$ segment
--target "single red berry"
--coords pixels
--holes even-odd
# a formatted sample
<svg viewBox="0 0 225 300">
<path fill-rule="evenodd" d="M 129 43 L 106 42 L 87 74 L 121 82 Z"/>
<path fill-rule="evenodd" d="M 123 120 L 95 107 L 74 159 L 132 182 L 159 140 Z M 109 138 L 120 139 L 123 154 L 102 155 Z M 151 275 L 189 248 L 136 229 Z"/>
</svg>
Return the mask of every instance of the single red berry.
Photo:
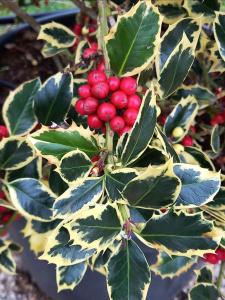
<svg viewBox="0 0 225 300">
<path fill-rule="evenodd" d="M 8 210 L 6 207 L 0 206 L 0 214 L 5 214 Z"/>
<path fill-rule="evenodd" d="M 83 107 L 85 114 L 89 115 L 94 113 L 97 109 L 99 104 L 97 99 L 92 97 L 87 97 L 89 98 L 84 99 L 84 103 Z"/>
<path fill-rule="evenodd" d="M 138 114 L 138 110 L 133 108 L 128 108 L 124 113 L 123 117 L 127 125 L 132 126 L 133 126 L 137 118 Z"/>
<path fill-rule="evenodd" d="M 7 212 L 9 213 L 4 214 L 1 219 L 1 223 L 4 224 L 8 222 L 11 218 L 12 217 L 12 213 L 11 212 Z"/>
<path fill-rule="evenodd" d="M 160 118 L 161 123 L 164 125 L 166 122 L 167 116 L 163 115 L 161 115 Z"/>
<path fill-rule="evenodd" d="M 81 100 L 76 101 L 75 105 L 75 109 L 77 113 L 81 115 L 85 115 L 86 114 L 84 110 L 84 100 L 80 99 Z"/>
<path fill-rule="evenodd" d="M 94 84 L 91 89 L 91 91 L 92 95 L 99 99 L 103 99 L 108 96 L 109 91 L 109 87 L 107 83 L 108 82 L 101 82 Z"/>
<path fill-rule="evenodd" d="M 96 70 L 92 70 L 94 71 L 89 72 L 88 77 L 87 75 L 88 83 L 91 85 L 93 85 L 97 83 L 106 81 L 107 79 L 106 74 L 103 72 Z"/>
<path fill-rule="evenodd" d="M 192 133 L 196 133 L 196 127 L 193 125 L 190 126 L 190 130 Z"/>
<path fill-rule="evenodd" d="M 114 105 L 110 103 L 103 103 L 99 105 L 97 112 L 99 118 L 103 121 L 107 122 L 111 120 L 111 119 L 115 117 L 116 113 L 116 109 Z"/>
<path fill-rule="evenodd" d="M 168 209 L 164 208 L 162 208 L 159 210 L 163 213 L 167 212 Z"/>
<path fill-rule="evenodd" d="M 91 87 L 89 85 L 85 84 L 86 85 L 81 85 L 78 89 L 78 93 L 81 98 L 86 98 L 91 96 Z"/>
<path fill-rule="evenodd" d="M 218 255 L 211 253 L 206 253 L 205 255 L 204 253 L 203 259 L 207 262 L 213 264 L 217 264 L 219 261 Z"/>
<path fill-rule="evenodd" d="M 93 25 L 89 25 L 89 29 L 88 27 L 89 31 L 90 34 L 96 31 L 96 26 L 92 24 Z"/>
<path fill-rule="evenodd" d="M 120 84 L 120 80 L 119 78 L 115 76 L 112 76 L 108 78 L 108 82 L 110 90 L 111 91 L 115 91 L 119 89 Z"/>
<path fill-rule="evenodd" d="M 96 162 L 99 161 L 100 157 L 99 155 L 96 155 L 92 157 L 91 160 L 92 162 Z"/>
<path fill-rule="evenodd" d="M 221 248 L 220 248 L 216 250 L 216 254 L 218 255 L 219 260 L 225 261 L 225 249 Z"/>
<path fill-rule="evenodd" d="M 9 135 L 8 128 L 7 130 L 6 126 L 2 125 L 0 125 L 0 140 L 5 137 L 8 137 Z"/>
<path fill-rule="evenodd" d="M 225 116 L 221 113 L 222 114 L 218 114 L 214 116 L 211 120 L 211 125 L 213 126 L 219 124 L 223 124 L 225 121 Z"/>
<path fill-rule="evenodd" d="M 95 55 L 97 52 L 97 50 L 92 48 L 86 48 L 83 52 L 82 56 L 84 59 L 88 59 Z"/>
<path fill-rule="evenodd" d="M 186 135 L 182 141 L 182 145 L 186 147 L 191 147 L 193 144 L 193 140 L 191 136 L 187 135 L 187 137 Z"/>
<path fill-rule="evenodd" d="M 131 94 L 128 98 L 128 103 L 127 107 L 130 108 L 132 108 L 139 109 L 141 105 L 141 98 L 136 94 L 132 95 Z"/>
<path fill-rule="evenodd" d="M 91 42 L 90 44 L 90 48 L 93 49 L 95 49 L 97 52 L 98 48 L 98 43 L 96 42 Z"/>
<path fill-rule="evenodd" d="M 120 88 L 123 91 L 128 95 L 131 95 L 136 93 L 137 85 L 137 83 L 135 79 L 131 77 L 125 77 L 121 79 Z"/>
<path fill-rule="evenodd" d="M 103 125 L 103 123 L 96 114 L 91 114 L 93 115 L 89 115 L 87 121 L 89 127 L 95 129 L 100 129 Z"/>
<path fill-rule="evenodd" d="M 119 116 L 115 116 L 110 122 L 110 126 L 113 131 L 116 132 L 120 132 L 125 126 L 125 122 L 123 118 Z"/>
<path fill-rule="evenodd" d="M 114 92 L 111 97 L 111 102 L 117 107 L 115 108 L 122 109 L 123 109 L 127 107 L 128 101 L 127 95 L 122 91 L 119 90 L 119 91 Z"/>
<path fill-rule="evenodd" d="M 106 69 L 104 61 L 101 61 L 97 66 L 97 70 L 103 72 L 105 72 Z"/>
<path fill-rule="evenodd" d="M 74 31 L 75 35 L 80 36 L 82 32 L 82 27 L 84 27 L 80 24 L 75 24 L 73 27 L 73 33 Z"/>
<path fill-rule="evenodd" d="M 132 127 L 125 125 L 125 127 L 117 133 L 121 136 L 126 133 L 130 131 L 132 128 Z"/>
</svg>

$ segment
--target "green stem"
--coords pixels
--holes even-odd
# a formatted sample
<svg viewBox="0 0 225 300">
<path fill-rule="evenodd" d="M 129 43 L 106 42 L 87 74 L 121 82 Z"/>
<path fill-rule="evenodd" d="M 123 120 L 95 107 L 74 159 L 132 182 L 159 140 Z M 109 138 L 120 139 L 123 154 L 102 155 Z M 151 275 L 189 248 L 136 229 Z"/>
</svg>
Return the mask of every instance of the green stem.
<svg viewBox="0 0 225 300">
<path fill-rule="evenodd" d="M 216 282 L 216 287 L 217 285 L 218 290 L 220 290 L 222 283 L 222 282 L 224 278 L 224 277 L 225 261 L 222 261 L 220 268 L 219 274 Z"/>
<path fill-rule="evenodd" d="M 106 123 L 106 146 L 105 144 L 108 154 L 108 163 L 112 164 L 114 163 L 113 158 L 113 136 L 114 134 L 110 127 L 109 123 Z"/>
<path fill-rule="evenodd" d="M 107 19 L 108 9 L 109 9 L 108 4 L 106 0 L 98 0 L 99 19 L 99 26 L 100 30 L 99 39 L 99 43 L 103 52 L 105 63 L 106 68 L 106 72 L 109 76 L 110 72 L 110 67 L 108 55 L 106 46 L 105 41 L 105 37 L 108 33 L 108 23 Z"/>
</svg>

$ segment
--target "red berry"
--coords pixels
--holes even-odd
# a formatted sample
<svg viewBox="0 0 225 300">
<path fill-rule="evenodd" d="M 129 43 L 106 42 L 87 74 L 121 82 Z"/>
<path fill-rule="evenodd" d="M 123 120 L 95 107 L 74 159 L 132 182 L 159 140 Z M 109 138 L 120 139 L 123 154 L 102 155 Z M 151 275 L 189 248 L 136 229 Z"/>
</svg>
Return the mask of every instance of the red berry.
<svg viewBox="0 0 225 300">
<path fill-rule="evenodd" d="M 101 61 L 97 66 L 97 70 L 102 72 L 106 72 L 104 71 L 106 70 L 104 61 Z"/>
<path fill-rule="evenodd" d="M 87 97 L 89 98 L 84 99 L 84 103 L 83 107 L 85 114 L 89 115 L 94 113 L 97 109 L 98 105 L 99 104 L 97 99 L 92 97 Z"/>
<path fill-rule="evenodd" d="M 89 33 L 92 33 L 96 31 L 96 26 L 94 25 L 89 25 L 89 29 L 88 27 L 89 31 Z"/>
<path fill-rule="evenodd" d="M 85 115 L 86 114 L 84 110 L 84 100 L 81 99 L 79 100 L 75 103 L 75 108 L 76 112 L 80 114 L 81 115 Z"/>
<path fill-rule="evenodd" d="M 190 130 L 192 133 L 196 133 L 196 127 L 193 125 L 190 126 Z"/>
<path fill-rule="evenodd" d="M 129 96 L 128 99 L 128 103 L 127 107 L 130 108 L 132 108 L 139 109 L 141 105 L 141 98 L 136 94 Z"/>
<path fill-rule="evenodd" d="M 124 113 L 123 117 L 127 125 L 132 126 L 133 126 L 137 118 L 138 114 L 138 110 L 133 108 L 128 108 Z"/>
<path fill-rule="evenodd" d="M 182 145 L 186 147 L 191 147 L 193 144 L 193 140 L 191 136 L 187 135 L 187 137 L 186 135 L 182 141 Z"/>
<path fill-rule="evenodd" d="M 221 248 L 220 248 L 216 250 L 216 254 L 218 255 L 219 260 L 225 261 L 225 249 Z"/>
<path fill-rule="evenodd" d="M 166 121 L 167 117 L 168 116 L 162 115 L 161 114 L 160 119 L 161 123 L 164 125 Z"/>
<path fill-rule="evenodd" d="M 122 130 L 125 126 L 125 122 L 123 118 L 119 116 L 115 116 L 110 122 L 110 126 L 113 131 L 118 132 Z"/>
<path fill-rule="evenodd" d="M 218 114 L 214 116 L 211 120 L 211 125 L 213 126 L 219 124 L 223 124 L 225 121 L 225 116 L 221 113 L 222 114 Z"/>
<path fill-rule="evenodd" d="M 0 214 L 6 213 L 8 210 L 6 207 L 0 206 Z"/>
<path fill-rule="evenodd" d="M 114 105 L 110 103 L 101 103 L 99 107 L 97 112 L 98 116 L 102 121 L 106 121 L 106 122 L 111 120 L 111 119 L 115 117 L 116 113 L 116 109 Z"/>
<path fill-rule="evenodd" d="M 96 162 L 99 161 L 100 157 L 99 155 L 94 155 L 96 156 L 93 156 L 91 160 L 92 162 Z"/>
<path fill-rule="evenodd" d="M 98 48 L 98 43 L 94 42 L 91 42 L 90 44 L 90 48 L 93 49 L 95 49 L 97 52 Z"/>
<path fill-rule="evenodd" d="M 82 25 L 80 24 L 75 24 L 73 28 L 73 32 L 78 36 L 80 36 L 82 32 Z"/>
<path fill-rule="evenodd" d="M 92 95 L 99 99 L 103 99 L 103 98 L 107 97 L 107 96 L 109 92 L 109 87 L 107 83 L 108 82 L 101 82 L 94 84 L 91 89 L 91 91 Z"/>
<path fill-rule="evenodd" d="M 93 115 L 89 115 L 87 121 L 89 127 L 95 129 L 100 129 L 103 125 L 103 123 L 96 114 L 91 114 Z"/>
<path fill-rule="evenodd" d="M 123 129 L 118 132 L 119 135 L 121 136 L 126 133 L 130 131 L 132 128 L 132 127 L 126 125 Z"/>
<path fill-rule="evenodd" d="M 120 88 L 123 91 L 128 95 L 131 95 L 136 93 L 137 85 L 137 83 L 135 79 L 131 77 L 125 77 L 121 79 Z"/>
<path fill-rule="evenodd" d="M 0 140 L 4 137 L 8 137 L 9 135 L 8 128 L 7 130 L 6 126 L 2 125 L 0 125 Z"/>
<path fill-rule="evenodd" d="M 87 59 L 93 56 L 97 53 L 97 50 L 92 48 L 86 48 L 83 52 L 82 56 L 83 56 L 84 59 Z"/>
<path fill-rule="evenodd" d="M 89 85 L 85 84 L 86 85 L 81 85 L 78 89 L 78 93 L 81 98 L 86 98 L 91 96 L 91 87 Z"/>
<path fill-rule="evenodd" d="M 128 101 L 128 99 L 125 93 L 124 92 L 119 90 L 119 91 L 114 92 L 111 97 L 111 101 L 118 109 L 122 109 L 126 107 L 127 107 Z"/>
<path fill-rule="evenodd" d="M 219 261 L 218 255 L 217 255 L 213 253 L 206 253 L 205 255 L 204 253 L 204 257 L 203 255 L 205 261 L 212 264 L 217 264 Z"/>
<path fill-rule="evenodd" d="M 119 89 L 120 84 L 120 80 L 119 78 L 115 76 L 112 76 L 108 78 L 108 82 L 110 90 L 111 91 L 115 91 Z"/>
<path fill-rule="evenodd" d="M 8 222 L 12 216 L 12 214 L 13 213 L 9 212 L 5 214 L 4 214 L 1 219 L 1 223 L 4 224 Z"/>
<path fill-rule="evenodd" d="M 90 72 L 89 73 L 87 77 L 89 85 L 93 85 L 97 83 L 106 81 L 107 79 L 107 78 L 104 72 L 98 71 L 99 70 L 94 70 Z"/>
</svg>

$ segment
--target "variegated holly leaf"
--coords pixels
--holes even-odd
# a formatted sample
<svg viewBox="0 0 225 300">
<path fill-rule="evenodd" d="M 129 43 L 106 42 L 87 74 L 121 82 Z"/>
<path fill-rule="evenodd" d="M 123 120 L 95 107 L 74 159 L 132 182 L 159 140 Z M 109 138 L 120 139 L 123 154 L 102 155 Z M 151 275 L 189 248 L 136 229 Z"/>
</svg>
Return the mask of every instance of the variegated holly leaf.
<svg viewBox="0 0 225 300">
<path fill-rule="evenodd" d="M 172 95 L 172 98 L 176 100 L 180 100 L 189 96 L 193 96 L 198 102 L 200 110 L 208 106 L 213 104 L 216 100 L 215 94 L 210 91 L 210 90 L 203 86 L 197 84 L 195 85 L 183 85 L 177 90 L 175 94 Z"/>
<path fill-rule="evenodd" d="M 168 156 L 163 149 L 158 148 L 153 146 L 148 146 L 146 150 L 144 152 L 139 158 L 140 159 L 136 160 L 132 165 L 131 163 L 131 167 L 147 167 L 150 165 L 158 165 L 165 164 L 168 159 Z"/>
<path fill-rule="evenodd" d="M 140 234 L 137 234 L 137 237 L 148 246 L 165 252 L 170 255 L 174 255 L 190 257 L 195 256 L 202 256 L 205 252 L 213 253 L 218 245 L 221 237 L 219 232 L 213 227 L 213 223 L 204 219 L 200 213 L 189 215 L 181 212 L 178 214 L 170 210 L 168 213 L 162 216 L 153 216 L 146 224 L 146 225 Z"/>
<path fill-rule="evenodd" d="M 132 7 L 130 11 L 118 18 L 117 24 L 111 30 L 106 38 L 106 45 L 111 67 L 114 73 L 120 76 L 127 76 L 139 74 L 142 70 L 146 69 L 154 58 L 157 50 L 157 41 L 160 37 L 160 34 L 162 19 L 156 8 L 152 5 L 150 1 L 139 1 L 136 5 Z"/>
<path fill-rule="evenodd" d="M 124 168 L 122 169 L 118 169 L 111 172 L 107 172 L 105 175 L 105 184 L 106 190 L 110 199 L 113 201 L 117 201 L 121 199 L 122 199 L 122 192 L 126 184 L 136 177 L 139 173 L 133 168 Z"/>
<path fill-rule="evenodd" d="M 29 139 L 36 149 L 44 158 L 48 159 L 52 163 L 58 164 L 64 155 L 74 150 L 79 150 L 85 153 L 91 158 L 100 152 L 100 148 L 97 142 L 97 137 L 90 130 L 79 127 L 74 124 L 66 129 L 61 128 L 55 129 L 50 129 L 45 127 L 31 135 Z"/>
<path fill-rule="evenodd" d="M 33 160 L 34 156 L 34 151 L 29 143 L 22 138 L 10 137 L 11 138 L 6 138 L 1 141 L 0 144 L 0 169 L 5 170 L 15 170 L 23 167 L 28 164 Z"/>
<path fill-rule="evenodd" d="M 39 33 L 38 38 L 45 41 L 53 47 L 62 48 L 67 48 L 73 46 L 73 45 L 75 41 L 76 37 L 72 31 L 67 27 L 61 24 L 54 22 L 53 22 L 42 25 Z"/>
<path fill-rule="evenodd" d="M 126 240 L 126 242 L 120 246 L 110 259 L 107 268 L 107 287 L 110 298 L 116 300 L 123 299 L 142 300 L 146 299 L 147 294 L 151 279 L 151 276 L 149 266 L 144 254 L 135 242 L 131 240 Z"/>
<path fill-rule="evenodd" d="M 72 222 L 70 222 L 64 225 L 68 230 L 70 235 L 70 238 L 74 240 L 76 244 L 81 245 L 83 249 L 95 249 L 99 252 L 108 248 L 113 243 L 116 238 L 120 237 L 121 231 L 122 231 L 121 218 L 117 206 L 114 204 L 97 204 L 95 207 L 88 210 L 82 210 L 77 216 L 73 218 Z"/>
<path fill-rule="evenodd" d="M 173 204 L 177 198 L 180 192 L 181 187 L 180 180 L 176 176 L 173 171 L 173 163 L 171 159 L 166 165 L 155 167 L 149 166 L 145 172 L 140 175 L 129 182 L 125 187 L 123 191 L 123 196 L 128 202 L 131 206 L 148 209 L 158 209 L 162 207 L 167 207 Z"/>
<path fill-rule="evenodd" d="M 156 61 L 156 68 L 158 77 L 159 77 L 167 61 L 170 60 L 171 55 L 174 51 L 175 49 L 180 43 L 182 39 L 184 34 L 185 34 L 189 42 L 193 43 L 193 46 L 196 47 L 199 36 L 200 25 L 198 21 L 191 18 L 185 18 L 181 20 L 180 20 L 171 26 L 169 26 L 167 30 L 163 36 L 162 40 L 160 44 L 160 51 Z M 170 74 L 173 74 L 175 70 L 172 70 L 174 71 Z"/>
<path fill-rule="evenodd" d="M 175 256 L 170 256 L 166 253 L 164 252 L 160 252 L 157 257 L 157 260 L 155 264 L 151 266 L 151 270 L 162 278 L 173 278 L 179 276 L 184 273 L 188 271 L 197 261 L 197 257 L 193 257 Z"/>
<path fill-rule="evenodd" d="M 208 0 L 201 2 L 200 2 L 197 0 L 185 0 L 183 5 L 186 10 L 187 10 L 189 15 L 195 18 L 201 17 L 203 23 L 211 23 L 213 20 L 215 16 L 215 12 L 220 10 L 220 5 L 218 0 Z"/>
<path fill-rule="evenodd" d="M 208 203 L 207 202 L 207 206 L 211 207 L 210 208 L 210 209 L 221 210 L 225 210 L 225 187 L 221 187 L 219 191 L 215 196 L 213 200 L 214 201 L 212 201 Z"/>
<path fill-rule="evenodd" d="M 37 255 L 45 250 L 45 247 L 49 236 L 58 225 L 59 224 L 61 220 L 56 219 L 52 221 L 47 222 L 43 222 L 35 220 L 28 219 L 26 225 L 23 230 L 22 232 L 24 236 L 28 238 L 29 245 L 31 250 Z"/>
<path fill-rule="evenodd" d="M 106 265 L 108 262 L 112 254 L 112 252 L 109 248 L 105 251 L 101 251 L 100 253 L 95 253 L 97 254 L 93 255 L 89 262 L 90 266 L 91 269 L 96 271 L 100 273 L 105 276 L 106 276 Z"/>
<path fill-rule="evenodd" d="M 40 179 L 42 176 L 42 161 L 40 157 L 33 159 L 30 163 L 23 167 L 16 170 L 7 171 L 6 173 L 5 180 L 10 182 L 11 181 L 22 178 L 31 178 Z"/>
<path fill-rule="evenodd" d="M 121 158 L 120 156 L 121 161 L 124 166 L 128 165 L 138 159 L 148 146 L 154 133 L 155 128 L 156 124 L 156 97 L 153 88 L 146 92 L 144 99 L 142 100 L 142 104 L 136 121 L 132 129 L 127 138 L 122 151 Z M 121 144 L 125 142 L 123 137 L 118 141 L 117 149 L 121 148 Z"/>
<path fill-rule="evenodd" d="M 59 196 L 65 192 L 69 187 L 67 183 L 62 179 L 58 172 L 55 172 L 55 170 L 51 168 L 48 181 L 50 189 L 58 196 Z"/>
<path fill-rule="evenodd" d="M 42 49 L 41 52 L 44 58 L 47 58 L 52 57 L 66 50 L 66 48 L 59 48 L 49 43 L 45 43 L 45 44 Z"/>
<path fill-rule="evenodd" d="M 91 205 L 95 204 L 101 196 L 103 192 L 103 177 L 92 177 L 80 182 L 79 181 L 67 190 L 60 196 L 56 200 L 54 204 L 54 215 L 59 218 L 63 218 L 72 215 L 78 211 L 83 208 L 87 208 Z"/>
<path fill-rule="evenodd" d="M 156 135 L 157 137 L 160 141 L 163 147 L 167 154 L 168 153 L 173 159 L 174 163 L 179 163 L 180 161 L 179 157 L 169 141 L 168 140 L 168 139 L 163 132 L 159 127 L 158 125 L 156 128 Z"/>
<path fill-rule="evenodd" d="M 212 130 L 211 135 L 211 139 L 210 141 L 211 147 L 213 151 L 213 152 L 218 154 L 221 150 L 222 146 L 221 146 L 220 129 L 221 129 L 219 125 L 215 125 Z"/>
<path fill-rule="evenodd" d="M 182 38 L 176 47 L 172 52 L 166 61 L 158 76 L 158 81 L 160 88 L 159 93 L 161 98 L 166 98 L 172 94 L 183 82 L 187 75 L 194 61 L 195 53 L 196 41 L 190 42 L 185 33 L 184 33 Z"/>
<path fill-rule="evenodd" d="M 60 175 L 66 182 L 70 184 L 74 183 L 77 179 L 81 177 L 83 178 L 87 177 L 90 172 L 91 168 L 93 167 L 93 163 L 85 153 L 79 150 L 74 150 L 64 155 L 61 160 L 58 169 L 58 171 Z"/>
<path fill-rule="evenodd" d="M 52 263 L 59 267 L 71 266 L 71 265 L 80 263 L 85 261 L 91 257 L 97 251 L 94 248 L 90 249 L 83 248 L 74 241 L 70 239 L 70 236 L 68 231 L 65 227 L 60 224 L 49 237 L 46 245 L 45 250 L 40 259 L 46 260 L 50 263 Z"/>
<path fill-rule="evenodd" d="M 201 269 L 197 271 L 195 271 L 195 272 L 197 276 L 197 282 L 200 283 L 211 283 L 213 282 L 213 278 L 212 269 L 210 269 L 210 268 L 206 266 Z"/>
<path fill-rule="evenodd" d="M 183 18 L 188 15 L 187 14 L 186 10 L 180 5 L 178 3 L 178 5 L 172 1 L 172 2 L 168 4 L 164 4 L 162 1 L 162 5 L 158 6 L 159 11 L 162 16 L 163 14 L 163 23 L 169 24 L 173 24 L 182 18 Z"/>
<path fill-rule="evenodd" d="M 191 300 L 218 300 L 219 298 L 219 294 L 217 289 L 215 285 L 207 283 L 200 283 L 193 287 L 191 291 L 189 292 L 188 299 Z"/>
<path fill-rule="evenodd" d="M 176 164 L 173 169 L 177 177 L 180 178 L 182 185 L 181 190 L 176 202 L 177 205 L 194 207 L 198 207 L 204 205 L 209 202 L 213 200 L 214 197 L 218 192 L 220 188 L 220 173 L 210 171 L 206 169 L 197 166 L 186 164 Z"/>
<path fill-rule="evenodd" d="M 13 259 L 11 251 L 8 249 L 3 250 L 5 251 L 0 252 L 0 270 L 9 274 L 15 274 L 16 272 L 16 264 L 14 259 Z"/>
<path fill-rule="evenodd" d="M 21 214 L 29 219 L 33 219 L 41 221 L 48 221 L 52 219 L 53 212 L 52 207 L 55 199 L 55 195 L 43 184 L 39 181 L 35 179 L 31 178 L 24 178 L 22 179 L 18 179 L 7 184 L 7 185 L 12 203 L 15 207 Z"/>
<path fill-rule="evenodd" d="M 58 292 L 65 290 L 73 290 L 80 282 L 83 278 L 85 274 L 87 269 L 87 265 L 84 261 L 80 263 L 68 266 L 57 266 L 56 269 L 56 277 L 58 289 Z"/>
<path fill-rule="evenodd" d="M 34 100 L 34 105 L 35 113 L 37 117 L 39 122 L 44 125 L 49 125 L 49 126 L 53 123 L 59 124 L 59 123 L 64 121 L 66 116 L 68 112 L 72 101 L 73 95 L 73 78 L 71 73 L 57 73 L 49 78 L 42 86 L 39 90 L 35 95 Z"/>
<path fill-rule="evenodd" d="M 174 108 L 172 112 L 167 116 L 166 122 L 164 126 L 164 131 L 167 137 L 171 137 L 172 138 L 173 142 L 177 143 L 178 142 L 185 136 L 189 129 L 189 128 L 198 112 L 198 104 L 195 98 L 191 96 L 186 97 L 188 98 L 183 98 Z M 183 130 L 183 134 L 177 138 L 173 137 L 173 134 L 172 136 L 173 130 L 177 127 L 181 127 Z"/>
<path fill-rule="evenodd" d="M 3 118 L 6 125 L 11 135 L 23 135 L 29 132 L 37 123 L 36 117 L 34 113 L 34 98 L 37 92 L 41 85 L 40 79 L 39 78 L 26 82 L 22 84 L 16 89 L 10 93 L 8 97 L 4 103 L 3 110 Z"/>
<path fill-rule="evenodd" d="M 214 23 L 214 34 L 219 50 L 221 56 L 224 61 L 225 61 L 225 13 L 223 12 L 218 12 L 217 11 L 216 16 Z"/>
<path fill-rule="evenodd" d="M 206 153 L 204 153 L 201 149 L 194 147 L 185 147 L 185 151 L 183 152 L 179 155 L 181 162 L 187 163 L 188 164 L 197 165 L 203 168 L 209 169 L 210 170 L 215 171 L 215 168 L 211 160 Z"/>
</svg>

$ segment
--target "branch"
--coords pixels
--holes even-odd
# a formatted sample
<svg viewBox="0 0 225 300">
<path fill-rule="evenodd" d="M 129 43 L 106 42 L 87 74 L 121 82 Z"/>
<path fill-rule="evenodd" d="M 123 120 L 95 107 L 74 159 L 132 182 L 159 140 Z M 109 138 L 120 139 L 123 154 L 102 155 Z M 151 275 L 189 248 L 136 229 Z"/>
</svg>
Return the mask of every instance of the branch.
<svg viewBox="0 0 225 300">
<path fill-rule="evenodd" d="M 92 9 L 87 7 L 84 3 L 84 1 L 76 0 L 71 0 L 76 6 L 80 8 L 81 11 L 89 16 L 93 19 L 96 19 L 97 18 L 97 14 Z"/>
<path fill-rule="evenodd" d="M 19 7 L 17 3 L 13 2 L 10 0 L 0 0 L 0 3 L 5 7 L 11 11 L 17 16 L 21 19 L 26 23 L 30 25 L 31 29 L 32 27 L 34 31 L 38 33 L 40 29 L 40 25 L 37 23 L 35 19 L 27 14 Z"/>
</svg>

